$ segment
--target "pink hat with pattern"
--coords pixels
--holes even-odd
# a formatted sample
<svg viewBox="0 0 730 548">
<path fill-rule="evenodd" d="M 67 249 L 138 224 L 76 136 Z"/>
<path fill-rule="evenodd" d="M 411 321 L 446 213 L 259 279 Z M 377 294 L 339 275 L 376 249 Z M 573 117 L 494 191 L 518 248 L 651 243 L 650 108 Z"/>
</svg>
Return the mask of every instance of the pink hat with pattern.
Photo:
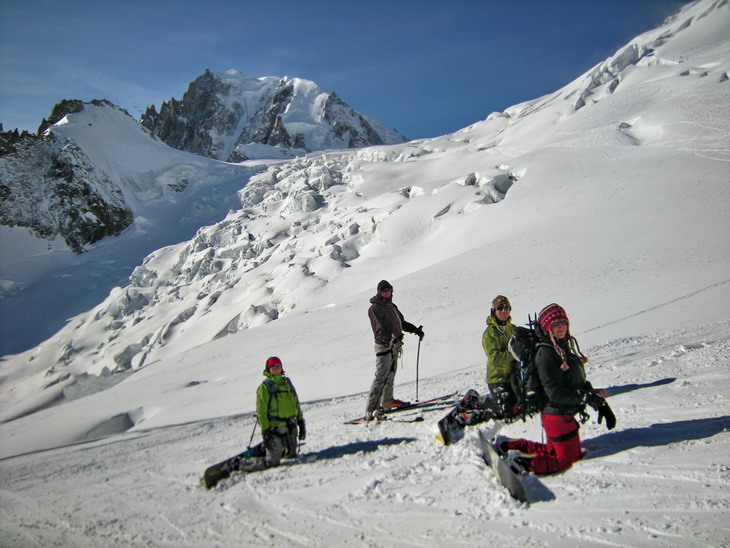
<svg viewBox="0 0 730 548">
<path fill-rule="evenodd" d="M 561 320 L 565 321 L 569 323 L 568 317 L 564 309 L 556 303 L 549 304 L 541 310 L 538 316 L 538 322 L 540 326 L 544 331 L 549 332 L 554 321 Z"/>
</svg>

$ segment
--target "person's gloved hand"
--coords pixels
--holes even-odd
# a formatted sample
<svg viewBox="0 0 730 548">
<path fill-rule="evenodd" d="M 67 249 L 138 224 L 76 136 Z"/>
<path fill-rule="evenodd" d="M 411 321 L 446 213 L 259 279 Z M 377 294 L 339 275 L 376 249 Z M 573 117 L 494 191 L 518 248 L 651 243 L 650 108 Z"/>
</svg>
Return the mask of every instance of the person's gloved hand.
<svg viewBox="0 0 730 548">
<path fill-rule="evenodd" d="M 306 438 L 306 427 L 304 419 L 303 418 L 298 421 L 298 439 L 303 442 Z"/>
<path fill-rule="evenodd" d="M 616 425 L 617 421 L 615 416 L 607 402 L 604 399 L 598 410 L 598 423 L 600 424 L 605 417 L 606 422 L 606 426 L 608 430 L 612 430 Z"/>
<path fill-rule="evenodd" d="M 423 326 L 421 325 L 416 329 L 415 334 L 420 338 L 418 339 L 422 341 L 425 335 L 423 330 Z"/>
</svg>

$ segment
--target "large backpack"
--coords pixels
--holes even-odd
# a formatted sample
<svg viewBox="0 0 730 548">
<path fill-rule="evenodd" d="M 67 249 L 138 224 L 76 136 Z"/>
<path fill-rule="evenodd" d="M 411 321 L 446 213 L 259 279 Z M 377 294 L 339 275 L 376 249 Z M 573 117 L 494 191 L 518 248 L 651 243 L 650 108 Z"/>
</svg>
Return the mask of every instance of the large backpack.
<svg viewBox="0 0 730 548">
<path fill-rule="evenodd" d="M 518 363 L 510 377 L 510 383 L 520 409 L 520 415 L 523 420 L 528 416 L 540 412 L 547 402 L 547 397 L 540 381 L 535 360 L 537 349 L 541 346 L 551 346 L 541 340 L 539 333 L 541 329 L 536 319 L 528 317 L 528 327 L 522 326 L 516 326 L 513 331 L 513 335 L 509 342 L 509 350 Z"/>
</svg>

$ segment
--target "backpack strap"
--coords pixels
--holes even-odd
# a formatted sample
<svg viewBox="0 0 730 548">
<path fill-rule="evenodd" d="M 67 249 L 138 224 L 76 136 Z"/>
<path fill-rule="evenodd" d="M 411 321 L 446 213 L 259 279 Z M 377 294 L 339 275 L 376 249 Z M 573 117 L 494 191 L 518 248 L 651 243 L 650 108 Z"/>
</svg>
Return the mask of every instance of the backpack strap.
<svg viewBox="0 0 730 548">
<path fill-rule="evenodd" d="M 275 388 L 272 381 L 267 377 L 263 382 L 267 388 L 269 397 L 267 411 L 267 416 L 270 416 L 271 401 L 275 396 Z"/>
</svg>

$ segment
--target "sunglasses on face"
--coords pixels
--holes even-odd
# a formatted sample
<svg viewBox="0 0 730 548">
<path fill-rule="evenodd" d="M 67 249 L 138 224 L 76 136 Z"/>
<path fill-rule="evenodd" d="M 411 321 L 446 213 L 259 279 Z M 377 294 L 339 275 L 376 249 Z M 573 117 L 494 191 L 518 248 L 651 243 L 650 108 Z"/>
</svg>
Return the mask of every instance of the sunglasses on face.
<svg viewBox="0 0 730 548">
<path fill-rule="evenodd" d="M 557 320 L 553 322 L 552 322 L 551 326 L 567 326 L 568 324 L 568 322 L 564 320 Z"/>
<path fill-rule="evenodd" d="M 495 309 L 495 310 L 500 311 L 509 310 L 507 311 L 511 310 L 511 307 L 509 306 L 500 306 Z"/>
</svg>

